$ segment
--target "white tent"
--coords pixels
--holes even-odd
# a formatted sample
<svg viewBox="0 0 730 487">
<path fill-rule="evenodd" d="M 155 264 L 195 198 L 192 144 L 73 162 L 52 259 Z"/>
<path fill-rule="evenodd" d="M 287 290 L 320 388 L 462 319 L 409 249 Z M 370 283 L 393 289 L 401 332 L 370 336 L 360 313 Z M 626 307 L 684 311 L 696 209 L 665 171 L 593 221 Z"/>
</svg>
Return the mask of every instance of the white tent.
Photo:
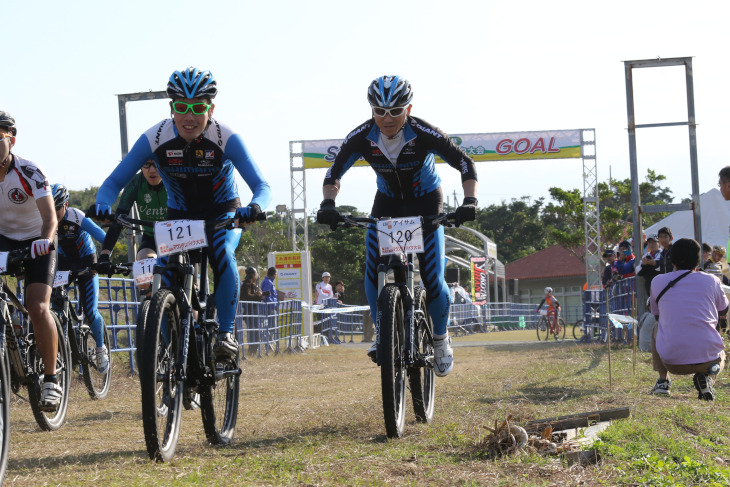
<svg viewBox="0 0 730 487">
<path fill-rule="evenodd" d="M 716 188 L 700 195 L 702 238 L 699 243 L 707 242 L 710 246 L 715 245 L 727 246 L 730 233 L 730 202 L 725 201 L 720 191 Z M 691 210 L 681 210 L 672 214 L 644 230 L 644 235 L 656 234 L 661 227 L 668 227 L 672 232 L 674 242 L 680 238 L 695 238 L 694 233 L 693 214 Z"/>
</svg>

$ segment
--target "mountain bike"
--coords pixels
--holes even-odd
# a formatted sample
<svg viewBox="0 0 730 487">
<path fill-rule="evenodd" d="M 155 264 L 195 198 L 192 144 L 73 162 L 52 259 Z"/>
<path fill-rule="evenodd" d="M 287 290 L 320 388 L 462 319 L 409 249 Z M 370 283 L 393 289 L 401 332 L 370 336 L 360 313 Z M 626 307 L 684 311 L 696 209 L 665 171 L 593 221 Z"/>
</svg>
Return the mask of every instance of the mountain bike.
<svg viewBox="0 0 730 487">
<path fill-rule="evenodd" d="M 129 222 L 154 225 L 157 240 L 162 227 L 173 239 L 187 237 L 199 243 L 168 254 L 166 265 L 155 265 L 151 299 L 144 321 L 144 344 L 141 355 L 140 374 L 143 422 L 147 450 L 151 460 L 168 461 L 174 456 L 180 429 L 182 408 L 192 409 L 200 407 L 207 441 L 215 445 L 226 445 L 231 442 L 237 421 L 239 387 L 241 371 L 238 365 L 238 354 L 235 358 L 215 359 L 213 348 L 218 329 L 213 295 L 208 293 L 208 277 L 198 280 L 199 275 L 207 276 L 208 255 L 200 236 L 205 234 L 203 225 L 217 228 L 232 228 L 233 219 L 211 222 L 180 220 L 154 223 L 128 219 Z M 171 277 L 169 285 L 162 286 L 163 273 Z"/>
<path fill-rule="evenodd" d="M 97 345 L 87 321 L 93 317 L 86 316 L 82 318 L 79 316 L 68 295 L 68 286 L 77 281 L 80 277 L 92 275 L 96 267 L 96 263 L 90 267 L 68 271 L 58 271 L 51 298 L 51 306 L 58 316 L 71 353 L 71 363 L 73 369 L 81 369 L 84 383 L 91 399 L 102 399 L 106 397 L 109 391 L 111 382 L 111 355 L 109 359 L 109 366 L 105 372 L 99 372 L 96 363 L 96 349 Z M 111 348 L 106 322 L 102 324 L 103 343 L 110 354 Z M 127 267 L 114 266 L 114 273 L 122 273 L 127 274 L 131 271 Z"/>
<path fill-rule="evenodd" d="M 563 319 L 554 313 L 551 315 L 549 311 L 547 313 L 542 315 L 539 320 L 536 328 L 538 340 L 548 340 L 552 337 L 556 340 L 564 340 L 566 333 L 566 325 Z"/>
<path fill-rule="evenodd" d="M 54 311 L 50 311 L 57 330 L 58 346 L 56 362 L 56 372 L 58 383 L 64 392 L 57 410 L 52 412 L 42 410 L 40 402 L 44 373 L 43 362 L 37 347 L 28 312 L 18 297 L 3 279 L 0 294 L 0 327 L 5 330 L 5 343 L 6 349 L 5 360 L 9 373 L 11 390 L 18 396 L 21 386 L 26 386 L 28 390 L 28 398 L 35 420 L 43 430 L 49 431 L 56 430 L 62 426 L 66 417 L 71 376 L 70 353 L 58 315 Z M 0 274 L 18 277 L 25 273 L 27 264 L 31 261 L 29 248 L 2 253 L 7 255 L 7 269 Z"/>
<path fill-rule="evenodd" d="M 378 266 L 378 292 L 376 328 L 377 357 L 376 362 L 380 367 L 383 411 L 387 437 L 402 437 L 405 425 L 406 403 L 406 377 L 409 385 L 415 414 L 417 422 L 429 423 L 433 420 L 434 410 L 435 390 L 433 322 L 428 312 L 426 290 L 421 286 L 414 286 L 414 266 L 412 260 L 414 249 L 423 247 L 420 231 L 424 223 L 449 226 L 455 217 L 453 213 L 437 216 L 400 218 L 396 219 L 384 218 L 376 219 L 340 215 L 343 226 L 359 226 L 365 228 L 379 222 L 410 221 L 402 230 L 385 231 L 378 228 L 379 233 L 391 240 L 391 249 L 385 252 L 381 245 L 381 262 Z M 389 277 L 394 282 L 387 282 Z"/>
</svg>

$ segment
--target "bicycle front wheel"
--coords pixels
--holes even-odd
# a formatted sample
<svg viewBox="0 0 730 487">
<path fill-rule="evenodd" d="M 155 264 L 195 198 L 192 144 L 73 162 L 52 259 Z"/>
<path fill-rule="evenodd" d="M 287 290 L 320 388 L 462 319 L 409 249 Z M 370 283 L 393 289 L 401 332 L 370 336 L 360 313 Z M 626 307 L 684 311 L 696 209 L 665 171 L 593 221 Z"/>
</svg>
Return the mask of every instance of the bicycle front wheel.
<svg viewBox="0 0 730 487">
<path fill-rule="evenodd" d="M 175 376 L 175 366 L 179 363 L 181 354 L 180 345 L 180 317 L 174 294 L 166 289 L 161 289 L 153 296 L 145 325 L 145 333 L 140 380 L 142 396 L 142 407 L 143 425 L 147 450 L 151 459 L 162 462 L 168 461 L 174 456 L 180 429 L 183 393 L 183 382 Z"/>
<path fill-rule="evenodd" d="M 110 388 L 112 367 L 111 348 L 106 324 L 102 323 L 103 344 L 106 348 L 108 354 L 108 366 L 106 372 L 100 372 L 97 366 L 97 343 L 88 327 L 81 332 L 82 352 L 86 358 L 86 363 L 83 367 L 83 379 L 88 392 L 91 399 L 104 399 L 108 394 Z"/>
<path fill-rule="evenodd" d="M 426 300 L 426 291 L 422 286 L 417 286 L 414 291 L 415 310 L 414 347 L 416 365 L 408 369 L 408 376 L 415 415 L 418 422 L 427 423 L 432 422 L 434 411 L 435 385 L 435 375 L 432 362 L 434 356 L 433 337 L 433 322 L 428 312 Z"/>
<path fill-rule="evenodd" d="M 10 429 L 9 406 L 10 397 L 8 361 L 4 358 L 7 352 L 4 348 L 0 352 L 0 382 L 0 450 L 0 486 L 3 482 L 5 477 L 7 467 L 9 450 Z"/>
<path fill-rule="evenodd" d="M 405 390 L 406 383 L 405 378 L 406 372 L 403 361 L 404 345 L 404 309 L 399 287 L 392 285 L 386 285 L 378 298 L 379 334 L 378 361 L 380 361 L 383 410 L 387 437 L 401 437 L 405 423 L 405 403 L 406 399 Z"/>
<path fill-rule="evenodd" d="M 28 358 L 33 370 L 34 379 L 28 383 L 29 401 L 34 417 L 41 428 L 46 431 L 53 431 L 59 429 L 65 421 L 67 411 L 71 377 L 71 363 L 69 347 L 57 313 L 51 310 L 57 334 L 57 342 L 56 371 L 57 381 L 62 390 L 63 395 L 56 411 L 49 412 L 41 410 L 41 389 L 43 385 L 44 364 L 35 344 L 29 349 Z"/>
<path fill-rule="evenodd" d="M 579 320 L 573 325 L 573 329 L 572 331 L 573 337 L 575 340 L 580 341 L 583 337 L 585 333 L 585 331 L 583 325 L 584 324 L 583 320 Z"/>
<path fill-rule="evenodd" d="M 566 335 L 566 325 L 563 319 L 559 318 L 555 326 L 555 334 L 554 336 L 556 340 L 564 340 Z"/>
<path fill-rule="evenodd" d="M 538 321 L 536 329 L 538 340 L 548 340 L 550 333 L 550 329 L 547 320 L 546 316 L 542 315 Z"/>
</svg>

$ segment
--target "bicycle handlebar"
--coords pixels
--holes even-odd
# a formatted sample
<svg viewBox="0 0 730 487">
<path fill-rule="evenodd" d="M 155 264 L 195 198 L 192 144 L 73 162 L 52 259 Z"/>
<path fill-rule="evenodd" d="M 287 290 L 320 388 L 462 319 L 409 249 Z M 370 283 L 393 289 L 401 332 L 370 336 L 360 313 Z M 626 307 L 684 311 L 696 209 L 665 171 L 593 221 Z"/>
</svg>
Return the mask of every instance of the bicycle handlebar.
<svg viewBox="0 0 730 487">
<path fill-rule="evenodd" d="M 107 217 L 108 220 L 115 222 L 126 228 L 134 228 L 137 226 L 141 226 L 154 227 L 157 221 L 144 220 L 131 218 L 128 215 L 120 214 Z M 234 229 L 234 222 L 237 220 L 236 216 L 222 220 L 206 220 L 204 225 L 208 228 L 213 228 L 216 230 L 223 228 L 230 229 Z M 262 212 L 256 216 L 255 221 L 266 221 L 266 214 Z M 242 227 L 239 221 L 238 229 Z"/>
<path fill-rule="evenodd" d="M 357 226 L 365 228 L 370 224 L 373 224 L 380 220 L 386 220 L 394 217 L 382 217 L 378 218 L 362 217 L 354 217 L 348 214 L 340 214 L 340 221 L 344 227 L 353 226 Z M 442 225 L 446 227 L 452 227 L 456 219 L 456 213 L 447 213 L 445 214 L 427 216 L 422 216 L 424 224 L 429 223 L 436 225 Z"/>
</svg>

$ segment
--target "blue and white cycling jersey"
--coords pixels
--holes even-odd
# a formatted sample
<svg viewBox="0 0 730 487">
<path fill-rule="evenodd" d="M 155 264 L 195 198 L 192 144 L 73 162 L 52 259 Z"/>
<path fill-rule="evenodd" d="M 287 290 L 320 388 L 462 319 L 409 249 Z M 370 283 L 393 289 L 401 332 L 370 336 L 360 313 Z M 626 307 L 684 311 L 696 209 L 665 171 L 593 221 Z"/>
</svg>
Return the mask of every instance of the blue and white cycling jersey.
<svg viewBox="0 0 730 487">
<path fill-rule="evenodd" d="M 147 130 L 137 141 L 129 153 L 102 185 L 97 195 L 97 203 L 112 205 L 123 188 L 148 159 L 154 160 L 168 194 L 167 207 L 184 212 L 200 213 L 240 197 L 233 175 L 234 168 L 239 172 L 253 193 L 252 203 L 264 209 L 271 200 L 271 190 L 248 151 L 241 136 L 226 125 L 211 118 L 209 125 L 200 137 L 189 143 L 179 135 L 172 119 L 167 119 Z"/>
<path fill-rule="evenodd" d="M 96 247 L 91 237 L 100 242 L 104 242 L 105 232 L 90 219 L 85 217 L 83 212 L 75 208 L 68 208 L 64 217 L 59 221 L 57 234 L 58 238 L 59 255 L 72 261 L 91 255 L 95 255 L 96 251 Z"/>
</svg>

